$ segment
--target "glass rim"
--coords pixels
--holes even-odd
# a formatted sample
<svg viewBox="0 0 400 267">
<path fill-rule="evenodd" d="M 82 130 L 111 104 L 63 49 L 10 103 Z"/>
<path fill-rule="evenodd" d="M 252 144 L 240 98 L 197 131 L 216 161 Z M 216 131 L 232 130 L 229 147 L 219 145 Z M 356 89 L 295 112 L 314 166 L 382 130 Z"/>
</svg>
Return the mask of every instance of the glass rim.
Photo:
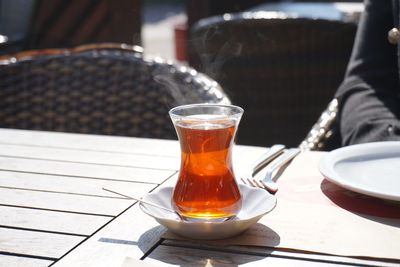
<svg viewBox="0 0 400 267">
<path fill-rule="evenodd" d="M 223 108 L 234 110 L 236 110 L 237 111 L 229 115 L 233 116 L 242 114 L 244 113 L 244 109 L 238 106 L 229 104 L 221 104 L 205 103 L 202 103 L 198 104 L 190 104 L 180 105 L 170 109 L 168 113 L 172 116 L 184 117 L 187 115 L 182 115 L 174 113 L 179 110 L 180 110 L 203 107 L 208 108 L 218 107 Z"/>
</svg>

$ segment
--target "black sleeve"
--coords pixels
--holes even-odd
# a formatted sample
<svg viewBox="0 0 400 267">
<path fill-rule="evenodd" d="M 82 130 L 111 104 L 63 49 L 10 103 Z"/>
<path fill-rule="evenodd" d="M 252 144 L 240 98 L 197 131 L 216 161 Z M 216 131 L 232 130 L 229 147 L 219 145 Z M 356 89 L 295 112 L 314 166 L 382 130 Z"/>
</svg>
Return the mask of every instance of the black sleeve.
<svg viewBox="0 0 400 267">
<path fill-rule="evenodd" d="M 338 90 L 336 96 L 339 101 L 338 123 L 343 145 L 376 141 L 395 140 L 400 140 L 400 91 L 397 46 L 389 43 L 387 39 L 387 32 L 394 27 L 391 0 L 365 0 L 365 10 L 360 21 L 353 50 L 344 81 Z"/>
</svg>

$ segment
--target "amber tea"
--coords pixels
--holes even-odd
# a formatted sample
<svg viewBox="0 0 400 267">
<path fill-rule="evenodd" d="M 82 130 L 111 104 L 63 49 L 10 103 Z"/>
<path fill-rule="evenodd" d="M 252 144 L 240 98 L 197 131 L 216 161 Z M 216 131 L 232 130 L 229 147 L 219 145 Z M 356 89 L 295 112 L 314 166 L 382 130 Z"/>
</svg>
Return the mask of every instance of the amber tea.
<svg viewBox="0 0 400 267">
<path fill-rule="evenodd" d="M 241 208 L 241 195 L 233 172 L 232 161 L 232 146 L 238 122 L 240 118 L 242 110 L 237 107 L 214 105 L 192 105 L 183 107 L 195 109 L 185 115 L 177 117 L 171 114 L 179 138 L 181 149 L 181 166 L 178 180 L 173 193 L 172 202 L 174 209 L 186 218 L 213 220 L 223 220 L 236 215 Z M 231 109 L 236 109 L 240 114 L 230 114 Z M 204 106 L 209 107 L 204 110 Z"/>
</svg>

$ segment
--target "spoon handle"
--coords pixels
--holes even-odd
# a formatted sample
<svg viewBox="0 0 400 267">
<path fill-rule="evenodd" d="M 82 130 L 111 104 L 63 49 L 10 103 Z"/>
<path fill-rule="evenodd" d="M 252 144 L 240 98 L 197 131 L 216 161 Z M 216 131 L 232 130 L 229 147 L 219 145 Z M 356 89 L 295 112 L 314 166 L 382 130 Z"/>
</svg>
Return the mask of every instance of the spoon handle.
<svg viewBox="0 0 400 267">
<path fill-rule="evenodd" d="M 121 196 L 138 201 L 139 202 L 152 206 L 153 206 L 160 209 L 177 214 L 176 211 L 173 210 L 159 205 L 154 203 L 148 202 L 141 199 L 135 198 L 131 196 L 126 195 L 119 192 L 114 191 L 106 188 L 101 188 L 104 190 Z"/>
</svg>

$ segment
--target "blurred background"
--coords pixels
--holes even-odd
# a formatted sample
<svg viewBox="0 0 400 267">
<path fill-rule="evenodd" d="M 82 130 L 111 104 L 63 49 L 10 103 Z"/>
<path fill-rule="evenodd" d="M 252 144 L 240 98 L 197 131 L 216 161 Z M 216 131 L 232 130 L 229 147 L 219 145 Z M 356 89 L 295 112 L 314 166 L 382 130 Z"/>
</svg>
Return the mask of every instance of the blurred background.
<svg viewBox="0 0 400 267">
<path fill-rule="evenodd" d="M 174 58 L 181 61 L 187 60 L 187 53 L 186 46 L 188 37 L 187 33 L 198 20 L 220 14 L 244 11 L 268 3 L 304 3 L 304 1 L 238 0 L 220 0 L 216 1 L 208 0 L 84 0 L 77 1 L 57 0 L 0 0 L 0 54 L 4 54 L 29 49 L 64 47 L 70 47 L 86 43 L 115 42 L 139 45 L 144 47 L 146 53 L 157 55 L 167 58 Z M 320 0 L 316 1 L 307 1 L 307 3 L 314 3 L 320 13 L 335 12 L 332 7 L 321 7 L 321 3 L 330 3 L 335 1 L 327 0 Z M 342 0 L 341 3 L 352 2 L 362 2 L 355 0 Z M 315 10 L 311 10 L 315 16 L 320 15 Z M 298 7 L 301 12 L 302 7 Z"/>
<path fill-rule="evenodd" d="M 245 112 L 238 135 L 238 143 L 250 145 L 270 145 L 276 143 L 283 143 L 289 146 L 297 146 L 303 140 L 310 140 L 312 148 L 319 146 L 320 136 L 330 136 L 327 125 L 335 124 L 327 123 L 325 109 L 329 105 L 329 118 L 335 118 L 334 93 L 342 81 L 351 52 L 358 21 L 363 10 L 362 0 L 349 0 L 335 1 L 325 0 L 311 1 L 229 0 L 83 0 L 76 1 L 60 0 L 0 0 L 0 55 L 12 54 L 23 50 L 41 50 L 51 48 L 68 48 L 91 43 L 121 43 L 142 46 L 145 55 L 158 56 L 176 63 L 191 67 L 219 83 L 232 104 L 243 107 Z M 184 82 L 201 81 L 190 69 L 176 66 L 172 73 L 184 72 Z M 120 89 L 127 79 L 116 82 L 117 76 L 109 77 L 102 72 L 93 78 L 93 82 L 103 78 Z M 2 86 L 19 92 L 13 72 L 9 71 L 4 77 L 10 81 Z M 143 83 L 142 67 L 131 68 L 138 72 L 136 80 L 130 82 L 140 83 L 144 91 L 150 91 L 148 82 Z M 30 91 L 24 69 L 20 68 L 22 84 Z M 204 95 L 209 93 L 208 84 L 202 85 Z M 121 72 L 128 70 L 128 63 L 122 63 Z M 137 55 L 127 57 L 127 62 L 134 62 Z M 4 70 L 14 62 L 8 57 Z M 165 110 L 165 124 L 171 125 Z M 110 55 L 107 60 L 115 61 L 116 55 Z M 111 94 L 107 84 L 105 95 Z M 132 94 L 133 88 L 127 88 L 127 93 Z M 187 103 L 189 99 L 183 99 L 180 104 Z M 147 108 L 147 97 L 142 106 Z M 42 83 L 39 88 L 46 88 Z M 93 64 L 89 69 L 97 67 Z M 149 68 L 145 60 L 144 65 Z"/>
</svg>

